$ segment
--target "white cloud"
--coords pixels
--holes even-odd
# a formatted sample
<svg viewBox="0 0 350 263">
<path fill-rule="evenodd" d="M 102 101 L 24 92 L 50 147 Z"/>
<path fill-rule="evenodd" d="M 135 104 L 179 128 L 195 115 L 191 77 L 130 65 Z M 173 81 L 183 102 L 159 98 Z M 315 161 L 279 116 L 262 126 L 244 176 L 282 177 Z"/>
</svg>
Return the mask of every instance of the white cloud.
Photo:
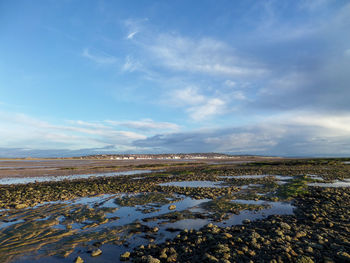
<svg viewBox="0 0 350 263">
<path fill-rule="evenodd" d="M 242 101 L 247 99 L 247 98 L 243 91 L 234 91 L 232 94 L 233 98 L 237 100 L 241 100 Z"/>
<path fill-rule="evenodd" d="M 124 122 L 112 121 L 110 120 L 105 122 L 113 125 L 127 127 L 133 129 L 145 131 L 153 131 L 157 130 L 157 131 L 161 130 L 165 131 L 163 130 L 175 131 L 180 129 L 180 126 L 176 124 L 168 122 L 156 122 L 150 119 L 143 119 L 145 120 L 135 121 L 128 121 Z"/>
<path fill-rule="evenodd" d="M 122 67 L 122 70 L 125 71 L 132 72 L 136 70 L 140 70 L 142 67 L 141 63 L 137 61 L 133 58 L 131 56 L 127 56 L 125 60 L 125 62 Z"/>
<path fill-rule="evenodd" d="M 266 73 L 266 69 L 260 65 L 251 61 L 247 58 L 241 58 L 225 43 L 211 38 L 193 39 L 173 35 L 163 34 L 153 39 L 148 43 L 143 44 L 151 53 L 153 57 L 157 59 L 157 63 L 161 64 L 173 70 L 214 75 L 231 76 L 245 76 L 260 75 Z"/>
<path fill-rule="evenodd" d="M 326 114 L 318 113 L 303 111 L 296 111 L 283 114 L 271 118 L 272 121 L 287 125 L 298 125 L 306 127 L 314 127 L 320 130 L 319 132 L 315 131 L 315 134 L 320 135 L 323 137 L 329 137 L 346 136 L 350 134 L 350 114 Z"/>
<path fill-rule="evenodd" d="M 175 103 L 181 105 L 194 105 L 202 103 L 206 101 L 205 95 L 199 94 L 199 90 L 198 88 L 193 86 L 190 86 L 183 89 L 176 90 L 172 92 L 172 97 Z"/>
<path fill-rule="evenodd" d="M 236 82 L 235 82 L 231 80 L 226 80 L 224 83 L 225 86 L 230 87 L 231 87 L 231 88 L 236 86 Z"/>
<path fill-rule="evenodd" d="M 133 39 L 133 38 L 138 32 L 139 31 L 134 31 L 132 32 L 127 35 L 127 39 Z"/>
<path fill-rule="evenodd" d="M 117 59 L 114 57 L 110 55 L 106 54 L 92 54 L 89 50 L 88 48 L 85 48 L 82 53 L 82 56 L 91 60 L 98 64 L 113 64 L 117 62 Z"/>
<path fill-rule="evenodd" d="M 199 130 L 195 131 L 160 135 L 149 137 L 145 140 L 134 141 L 134 144 L 139 147 L 156 147 L 162 151 L 177 152 L 175 151 L 188 152 L 196 151 L 201 152 L 221 152 L 242 153 L 272 155 L 280 155 L 305 156 L 348 155 L 350 152 L 350 114 L 340 116 L 330 114 L 325 116 L 311 112 L 294 112 L 293 114 L 287 115 L 281 115 L 262 119 L 254 124 L 227 128 Z"/>
<path fill-rule="evenodd" d="M 24 114 L 0 112 L 0 121 L 2 124 L 0 127 L 0 137 L 5 139 L 0 142 L 0 147 L 16 147 L 21 148 L 26 147 L 40 149 L 70 149 L 93 148 L 98 148 L 116 144 L 123 147 L 131 146 L 132 141 L 140 139 L 146 139 L 145 135 L 138 133 L 115 128 L 104 123 L 80 121 L 69 121 L 62 125 L 53 124 Z"/>
<path fill-rule="evenodd" d="M 224 113 L 226 109 L 227 103 L 223 98 L 201 94 L 199 88 L 194 86 L 190 86 L 183 89 L 179 89 L 171 92 L 170 96 L 171 104 L 185 109 L 185 111 L 189 114 L 190 118 L 196 121 L 202 121 L 210 118 L 214 116 L 219 115 Z"/>
<path fill-rule="evenodd" d="M 210 99 L 206 99 L 208 100 L 203 104 L 199 104 L 201 105 L 191 107 L 187 110 L 189 113 L 191 118 L 196 121 L 202 121 L 206 119 L 210 118 L 216 115 L 222 114 L 224 112 L 226 103 L 222 100 L 218 98 L 214 98 Z"/>
</svg>

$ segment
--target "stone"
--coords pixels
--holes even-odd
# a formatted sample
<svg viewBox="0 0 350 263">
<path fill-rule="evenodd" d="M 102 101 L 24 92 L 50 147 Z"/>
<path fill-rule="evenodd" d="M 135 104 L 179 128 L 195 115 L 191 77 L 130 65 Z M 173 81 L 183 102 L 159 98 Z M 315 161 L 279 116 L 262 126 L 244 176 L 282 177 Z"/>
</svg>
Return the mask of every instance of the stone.
<svg viewBox="0 0 350 263">
<path fill-rule="evenodd" d="M 223 236 L 226 238 L 232 238 L 232 235 L 229 233 L 223 233 Z"/>
<path fill-rule="evenodd" d="M 120 258 L 121 261 L 125 261 L 129 260 L 130 256 L 130 252 L 127 251 L 121 255 Z"/>
<path fill-rule="evenodd" d="M 300 256 L 302 257 L 298 258 L 296 262 L 299 263 L 314 263 L 314 262 L 310 257 L 306 256 Z"/>
<path fill-rule="evenodd" d="M 94 257 L 98 256 L 102 254 L 102 250 L 98 249 L 95 249 L 97 250 L 93 250 L 91 253 L 91 256 Z"/>
<path fill-rule="evenodd" d="M 160 263 L 161 261 L 159 259 L 155 258 L 150 255 L 146 256 L 143 256 L 142 258 L 143 262 L 148 263 Z"/>
<path fill-rule="evenodd" d="M 176 205 L 171 205 L 167 208 L 170 210 L 172 210 L 176 209 Z"/>
<path fill-rule="evenodd" d="M 281 221 L 280 226 L 284 229 L 290 230 L 291 228 L 291 226 L 289 224 L 282 222 Z"/>
<path fill-rule="evenodd" d="M 83 263 L 84 261 L 79 255 L 74 261 L 74 263 Z"/>
<path fill-rule="evenodd" d="M 204 258 L 210 262 L 219 262 L 219 260 L 215 257 L 209 254 L 210 253 L 205 253 Z"/>
<path fill-rule="evenodd" d="M 344 251 L 341 251 L 337 253 L 337 257 L 340 259 L 345 261 L 346 262 L 350 262 L 350 254 Z"/>
<path fill-rule="evenodd" d="M 306 232 L 300 231 L 296 233 L 295 236 L 297 238 L 304 237 L 308 234 L 304 233 Z"/>
<path fill-rule="evenodd" d="M 22 204 L 24 203 L 15 205 L 15 208 L 18 209 L 22 209 L 28 207 L 28 205 L 26 204 Z"/>
</svg>

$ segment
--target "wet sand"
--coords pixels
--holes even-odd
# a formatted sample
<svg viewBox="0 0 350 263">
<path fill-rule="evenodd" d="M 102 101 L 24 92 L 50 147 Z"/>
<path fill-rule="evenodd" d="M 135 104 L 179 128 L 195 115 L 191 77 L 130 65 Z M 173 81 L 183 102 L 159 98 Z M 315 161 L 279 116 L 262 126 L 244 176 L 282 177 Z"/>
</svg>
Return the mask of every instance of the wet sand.
<svg viewBox="0 0 350 263">
<path fill-rule="evenodd" d="M 182 164 L 188 163 L 188 165 L 213 164 L 237 164 L 257 161 L 278 160 L 283 160 L 279 158 L 249 157 L 236 157 L 238 158 L 222 159 L 188 159 L 166 160 L 126 160 L 94 159 L 86 159 L 82 160 L 78 159 L 0 159 L 0 178 L 22 177 L 61 176 L 65 176 L 79 174 L 89 174 L 109 172 L 124 171 L 139 169 L 156 169 L 175 166 Z M 150 167 L 142 167 L 144 165 L 146 166 L 150 165 Z"/>
</svg>

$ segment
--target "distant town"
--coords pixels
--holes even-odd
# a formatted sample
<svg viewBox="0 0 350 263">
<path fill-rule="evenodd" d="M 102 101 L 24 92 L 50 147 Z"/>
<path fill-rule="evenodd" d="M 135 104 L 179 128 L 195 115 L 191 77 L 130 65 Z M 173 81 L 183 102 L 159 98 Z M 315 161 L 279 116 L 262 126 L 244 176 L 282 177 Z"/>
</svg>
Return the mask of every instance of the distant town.
<svg viewBox="0 0 350 263">
<path fill-rule="evenodd" d="M 179 159 L 177 160 L 186 159 L 236 159 L 247 158 L 247 155 L 233 155 L 217 153 L 197 153 L 185 154 L 182 153 L 178 154 L 110 154 L 90 155 L 78 157 L 74 157 L 73 159 L 99 159 L 122 160 L 174 160 Z M 253 155 L 248 157 L 254 157 Z"/>
</svg>

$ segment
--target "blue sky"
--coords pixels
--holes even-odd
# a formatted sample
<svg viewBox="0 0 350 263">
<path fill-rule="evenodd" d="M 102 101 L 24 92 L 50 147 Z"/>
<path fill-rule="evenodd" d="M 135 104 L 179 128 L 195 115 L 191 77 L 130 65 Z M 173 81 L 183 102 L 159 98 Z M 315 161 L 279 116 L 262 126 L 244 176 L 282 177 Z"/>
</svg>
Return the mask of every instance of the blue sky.
<svg viewBox="0 0 350 263">
<path fill-rule="evenodd" d="M 350 155 L 350 1 L 321 0 L 309 1 L 135 1 L 18 1 L 0 1 L 0 156 L 70 155 L 111 152 L 128 153 L 208 152 L 294 156 Z"/>
</svg>

